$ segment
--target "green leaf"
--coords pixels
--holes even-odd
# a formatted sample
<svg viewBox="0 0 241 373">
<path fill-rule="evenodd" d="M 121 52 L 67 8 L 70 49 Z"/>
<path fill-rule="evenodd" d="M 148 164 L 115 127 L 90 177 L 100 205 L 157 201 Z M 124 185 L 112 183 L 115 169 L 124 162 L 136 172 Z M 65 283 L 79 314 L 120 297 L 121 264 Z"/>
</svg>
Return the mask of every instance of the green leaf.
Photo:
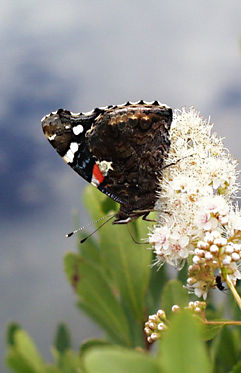
<svg viewBox="0 0 241 373">
<path fill-rule="evenodd" d="M 62 373 L 59 369 L 59 368 L 53 365 L 49 365 L 51 364 L 47 365 L 46 364 L 44 373 Z"/>
<path fill-rule="evenodd" d="M 138 245 L 134 243 L 125 227 L 118 227 L 114 226 L 112 229 L 114 234 L 110 233 L 113 238 L 113 242 L 110 244 L 112 249 L 106 259 L 116 285 L 120 292 L 120 296 L 135 318 L 141 322 L 143 321 L 145 304 L 145 296 L 147 292 L 149 282 L 150 274 L 151 252 L 141 245 Z"/>
<path fill-rule="evenodd" d="M 81 255 L 82 256 L 89 260 L 94 262 L 95 263 L 99 263 L 101 258 L 100 257 L 100 248 L 99 244 L 96 240 L 96 239 L 91 236 L 82 244 L 83 243 L 80 243 L 82 239 L 86 238 L 89 234 L 87 231 L 81 231 L 78 236 L 78 244 L 79 252 Z M 95 229 L 94 227 L 93 230 Z"/>
<path fill-rule="evenodd" d="M 162 294 L 161 301 L 161 307 L 166 313 L 168 318 L 172 315 L 172 311 L 171 310 L 173 305 L 177 305 L 181 307 L 187 307 L 189 299 L 187 291 L 183 288 L 183 284 L 180 281 L 176 280 L 171 280 L 165 284 Z"/>
<path fill-rule="evenodd" d="M 82 257 L 79 255 L 70 253 L 65 256 L 65 269 L 68 279 L 75 289 L 80 298 L 79 306 L 87 312 L 88 316 L 90 316 L 102 326 L 116 342 L 126 345 L 131 345 L 131 337 L 129 332 L 128 323 L 124 312 L 117 298 L 114 294 L 108 279 L 98 266 Z"/>
<path fill-rule="evenodd" d="M 140 322 L 143 322 L 145 305 L 144 300 L 148 287 L 150 275 L 151 253 L 144 244 L 142 245 L 135 244 L 131 238 L 126 226 L 114 225 L 108 223 L 98 231 L 100 239 L 100 252 L 102 265 L 110 279 L 114 281 L 115 287 L 119 290 L 121 298 L 132 313 Z M 87 206 L 90 210 L 94 220 L 102 216 L 107 211 L 104 207 L 106 201 L 106 197 L 102 195 L 94 188 L 88 188 L 85 194 L 85 199 Z M 147 231 L 148 224 L 140 219 L 133 224 L 127 224 L 133 233 Z M 147 225 L 143 228 L 144 224 Z"/>
<path fill-rule="evenodd" d="M 154 265 L 151 269 L 151 274 L 148 292 L 147 296 L 148 306 L 148 314 L 153 314 L 151 313 L 157 312 L 156 311 L 160 304 L 161 295 L 163 290 L 163 288 L 168 279 L 168 275 L 165 266 L 163 266 L 159 269 L 155 266 Z"/>
<path fill-rule="evenodd" d="M 80 349 L 80 356 L 84 355 L 88 350 L 94 348 L 98 347 L 109 346 L 111 345 L 110 342 L 107 341 L 102 339 L 90 339 L 85 342 L 81 344 Z"/>
<path fill-rule="evenodd" d="M 230 307 L 231 314 L 231 318 L 234 320 L 239 320 L 240 318 L 240 309 L 234 297 L 230 296 L 229 296 L 226 302 L 227 304 L 227 301 Z M 237 294 L 241 294 L 241 281 L 238 281 L 236 287 L 236 291 L 239 293 Z M 241 336 L 241 328 L 238 328 L 240 334 Z"/>
<path fill-rule="evenodd" d="M 187 261 L 185 262 L 187 263 L 185 263 L 183 268 L 179 271 L 178 271 L 177 275 L 177 279 L 183 283 L 184 284 L 185 284 L 188 277 L 188 267 L 189 265 Z"/>
<path fill-rule="evenodd" d="M 155 359 L 150 357 L 149 356 L 139 352 L 116 348 L 112 347 L 113 348 L 101 348 L 92 350 L 88 352 L 85 356 L 84 361 L 84 365 L 87 373 L 149 373 L 160 373 L 161 371 Z"/>
<path fill-rule="evenodd" d="M 159 360 L 164 372 L 169 373 L 211 373 L 211 365 L 206 351 L 204 342 L 201 340 L 200 329 L 200 322 L 190 312 L 182 311 L 173 315 L 170 326 L 163 336 L 162 340 L 160 342 Z"/>
<path fill-rule="evenodd" d="M 60 323 L 57 328 L 54 345 L 59 352 L 61 353 L 71 348 L 71 338 L 70 333 L 66 324 L 64 323 Z"/>
<path fill-rule="evenodd" d="M 203 340 L 207 341 L 212 339 L 222 330 L 223 326 L 224 325 L 212 325 L 204 324 L 202 328 L 202 329 L 201 333 Z"/>
<path fill-rule="evenodd" d="M 29 362 L 28 362 L 23 358 L 21 354 L 16 351 L 16 349 L 10 348 L 9 347 L 8 353 L 6 358 L 6 362 L 7 366 L 11 369 L 11 371 L 18 373 L 36 373 L 36 371 Z"/>
<path fill-rule="evenodd" d="M 237 329 L 232 329 L 229 327 L 225 326 L 217 336 L 214 341 L 211 348 L 211 355 L 215 366 L 221 366 L 225 372 L 231 370 L 233 366 L 237 363 L 240 352 L 240 336 Z"/>
<path fill-rule="evenodd" d="M 91 185 L 90 185 L 85 188 L 84 197 L 84 202 L 86 206 L 92 217 L 93 221 L 96 221 L 104 216 L 108 214 L 111 215 L 111 213 L 116 213 L 118 206 L 115 202 L 106 196 L 96 188 L 95 188 Z"/>
<path fill-rule="evenodd" d="M 7 344 L 13 346 L 14 344 L 14 336 L 16 331 L 22 328 L 21 327 L 18 323 L 10 323 L 7 327 L 6 338 Z"/>
<path fill-rule="evenodd" d="M 235 365 L 230 373 L 241 373 L 241 361 L 240 361 L 236 364 Z"/>
<path fill-rule="evenodd" d="M 60 354 L 59 355 L 57 351 L 56 350 L 54 354 L 56 358 L 57 365 L 61 373 L 84 373 L 82 361 L 81 362 L 80 356 L 73 351 L 71 350 L 65 350 L 64 352 Z"/>
<path fill-rule="evenodd" d="M 7 358 L 7 364 L 16 372 L 32 373 L 33 372 L 44 372 L 44 366 L 43 361 L 36 348 L 32 340 L 26 332 L 20 329 L 15 331 L 13 339 L 13 346 L 9 350 Z"/>
</svg>

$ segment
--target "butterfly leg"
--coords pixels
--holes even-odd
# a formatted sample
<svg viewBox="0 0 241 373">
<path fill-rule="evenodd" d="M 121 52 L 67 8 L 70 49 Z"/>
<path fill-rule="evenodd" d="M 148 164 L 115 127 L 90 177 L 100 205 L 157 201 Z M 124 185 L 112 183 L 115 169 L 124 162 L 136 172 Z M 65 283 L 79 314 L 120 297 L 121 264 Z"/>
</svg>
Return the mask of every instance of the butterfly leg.
<svg viewBox="0 0 241 373">
<path fill-rule="evenodd" d="M 146 213 L 142 216 L 142 220 L 150 222 L 156 222 L 156 220 L 151 219 L 147 219 L 148 214 L 149 216 L 150 211 Z"/>
</svg>

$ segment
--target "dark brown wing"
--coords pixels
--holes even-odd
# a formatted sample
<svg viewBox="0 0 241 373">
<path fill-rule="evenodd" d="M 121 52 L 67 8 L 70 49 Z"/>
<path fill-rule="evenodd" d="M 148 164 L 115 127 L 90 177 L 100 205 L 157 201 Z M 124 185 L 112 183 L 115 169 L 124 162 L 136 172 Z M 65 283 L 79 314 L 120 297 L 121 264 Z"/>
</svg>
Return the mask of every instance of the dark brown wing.
<svg viewBox="0 0 241 373">
<path fill-rule="evenodd" d="M 86 134 L 86 143 L 90 153 L 100 162 L 107 162 L 110 166 L 106 175 L 103 181 L 98 187 L 102 192 L 110 196 L 121 204 L 120 210 L 114 223 L 126 223 L 140 216 L 148 214 L 154 207 L 157 197 L 157 182 L 161 177 L 164 158 L 167 156 L 170 146 L 169 131 L 172 120 L 172 110 L 166 106 L 156 102 L 150 104 L 142 101 L 135 104 L 128 103 L 124 105 L 110 108 L 96 118 L 91 128 Z"/>
</svg>

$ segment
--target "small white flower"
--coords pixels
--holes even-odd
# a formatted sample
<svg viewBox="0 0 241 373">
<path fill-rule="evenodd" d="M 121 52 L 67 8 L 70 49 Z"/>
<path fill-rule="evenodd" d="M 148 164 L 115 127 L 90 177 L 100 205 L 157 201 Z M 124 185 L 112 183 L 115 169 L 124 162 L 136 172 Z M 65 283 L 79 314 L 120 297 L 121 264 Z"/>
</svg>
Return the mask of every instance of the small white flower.
<svg viewBox="0 0 241 373">
<path fill-rule="evenodd" d="M 205 241 L 209 244 L 213 244 L 215 238 L 214 237 L 212 233 L 208 232 L 207 232 L 204 238 Z"/>
<path fill-rule="evenodd" d="M 157 316 L 161 319 L 165 319 L 166 317 L 165 311 L 160 309 L 160 310 L 157 311 Z"/>
<path fill-rule="evenodd" d="M 241 252 L 241 245 L 239 244 L 233 244 L 232 246 L 235 251 L 237 252 Z"/>
<path fill-rule="evenodd" d="M 194 294 L 198 297 L 203 297 L 203 298 L 205 301 L 207 297 L 207 293 L 206 284 L 203 284 L 203 282 L 199 282 L 194 285 Z"/>
<path fill-rule="evenodd" d="M 205 230 L 209 230 L 211 229 L 211 225 L 209 221 L 210 219 L 210 213 L 209 213 L 206 211 L 202 211 L 196 216 L 195 220 L 195 224 L 201 228 Z"/>
<path fill-rule="evenodd" d="M 221 225 L 225 226 L 226 225 L 227 225 L 229 221 L 229 217 L 225 215 L 226 216 L 223 216 L 219 218 Z"/>
<path fill-rule="evenodd" d="M 144 330 L 145 334 L 148 335 L 152 333 L 151 329 L 147 327 L 145 327 Z"/>
<path fill-rule="evenodd" d="M 194 250 L 194 254 L 198 256 L 203 257 L 205 253 L 205 251 L 197 248 Z"/>
<path fill-rule="evenodd" d="M 223 196 L 212 196 L 208 197 L 205 197 L 202 199 L 200 204 L 204 210 L 208 213 L 216 215 L 217 214 L 224 216 L 225 215 L 229 212 L 229 207 L 226 201 Z"/>
<path fill-rule="evenodd" d="M 156 314 L 152 315 L 150 315 L 149 318 L 150 321 L 155 322 L 156 322 L 158 318 Z"/>
<path fill-rule="evenodd" d="M 155 329 L 156 325 L 154 322 L 149 322 L 149 328 L 153 330 Z"/>
<path fill-rule="evenodd" d="M 225 246 L 227 243 L 227 239 L 223 237 L 219 237 L 215 239 L 214 242 L 215 245 L 221 247 L 221 246 Z"/>
<path fill-rule="evenodd" d="M 200 262 L 201 258 L 199 256 L 195 255 L 193 258 L 193 262 L 194 264 L 198 264 Z"/>
<path fill-rule="evenodd" d="M 166 325 L 163 323 L 159 323 L 157 327 L 158 331 L 162 331 L 166 329 Z"/>
<path fill-rule="evenodd" d="M 206 242 L 202 241 L 198 241 L 197 246 L 198 248 L 203 249 L 208 249 L 209 248 L 209 244 Z"/>
<path fill-rule="evenodd" d="M 208 261 L 209 260 L 213 259 L 213 256 L 210 252 L 206 252 L 205 257 Z"/>
<path fill-rule="evenodd" d="M 238 253 L 234 252 L 233 254 L 232 252 L 231 258 L 232 256 L 232 260 L 237 261 L 241 260 L 240 259 L 240 255 Z"/>
<path fill-rule="evenodd" d="M 231 256 L 227 255 L 223 260 L 223 265 L 227 265 L 230 264 L 232 259 Z"/>
<path fill-rule="evenodd" d="M 212 236 L 213 234 L 214 242 L 217 238 L 221 238 L 220 232 L 216 230 L 215 230 L 213 231 L 212 232 Z"/>
<path fill-rule="evenodd" d="M 197 282 L 195 278 L 191 277 L 190 276 L 187 280 L 188 285 L 192 286 L 193 285 Z"/>
<path fill-rule="evenodd" d="M 210 246 L 210 252 L 213 253 L 217 253 L 219 250 L 218 246 L 213 244 L 213 245 Z"/>
<path fill-rule="evenodd" d="M 158 333 L 152 333 L 151 336 L 150 335 L 152 341 L 156 341 L 159 337 Z"/>
<path fill-rule="evenodd" d="M 234 250 L 234 249 L 233 245 L 230 244 L 226 246 L 228 247 L 225 248 L 225 252 L 228 254 L 232 254 Z"/>
<path fill-rule="evenodd" d="M 240 230 L 241 232 L 241 216 L 239 214 L 235 213 L 234 213 L 229 216 L 229 222 L 231 226 L 231 228 L 235 230 Z"/>
</svg>

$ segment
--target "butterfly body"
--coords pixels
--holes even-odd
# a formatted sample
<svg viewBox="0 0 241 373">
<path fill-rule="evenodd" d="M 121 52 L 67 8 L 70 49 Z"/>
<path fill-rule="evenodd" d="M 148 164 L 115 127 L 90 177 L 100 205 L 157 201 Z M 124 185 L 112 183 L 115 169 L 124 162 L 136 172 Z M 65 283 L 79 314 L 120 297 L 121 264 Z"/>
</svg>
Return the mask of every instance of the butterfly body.
<svg viewBox="0 0 241 373">
<path fill-rule="evenodd" d="M 161 177 L 164 160 L 168 153 L 170 145 L 169 132 L 172 119 L 172 110 L 156 101 L 149 103 L 141 101 L 135 103 L 128 102 L 123 105 L 111 106 L 104 108 L 98 108 L 88 113 L 82 113 L 74 114 L 66 110 L 61 109 L 43 118 L 42 123 L 44 134 L 55 149 L 66 162 L 87 181 L 91 183 L 108 196 L 120 204 L 120 209 L 114 222 L 116 224 L 126 223 L 141 216 L 146 216 L 154 207 L 157 197 L 157 183 Z"/>
</svg>

